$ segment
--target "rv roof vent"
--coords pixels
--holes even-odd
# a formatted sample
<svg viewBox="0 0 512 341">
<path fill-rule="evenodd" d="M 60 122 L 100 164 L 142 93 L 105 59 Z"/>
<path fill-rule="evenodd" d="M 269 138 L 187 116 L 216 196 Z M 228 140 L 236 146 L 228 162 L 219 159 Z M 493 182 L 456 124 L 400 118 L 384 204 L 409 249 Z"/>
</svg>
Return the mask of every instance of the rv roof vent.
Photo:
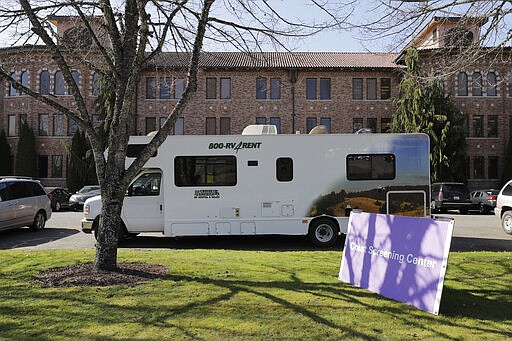
<svg viewBox="0 0 512 341">
<path fill-rule="evenodd" d="M 371 128 L 362 128 L 358 130 L 354 133 L 356 134 L 360 134 L 371 133 L 373 132 Z"/>
<path fill-rule="evenodd" d="M 242 135 L 277 135 L 277 127 L 274 125 L 250 125 L 246 127 L 245 127 L 242 133 Z"/>
<path fill-rule="evenodd" d="M 308 133 L 311 134 L 326 134 L 328 133 L 327 128 L 325 125 L 317 125 Z"/>
</svg>

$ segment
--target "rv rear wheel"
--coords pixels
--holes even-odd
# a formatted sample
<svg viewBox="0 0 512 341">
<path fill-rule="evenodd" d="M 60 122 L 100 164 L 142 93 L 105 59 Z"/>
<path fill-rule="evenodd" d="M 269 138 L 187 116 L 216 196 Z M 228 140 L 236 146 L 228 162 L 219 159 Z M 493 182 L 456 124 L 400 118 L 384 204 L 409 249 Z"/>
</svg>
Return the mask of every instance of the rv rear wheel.
<svg viewBox="0 0 512 341">
<path fill-rule="evenodd" d="M 327 247 L 331 246 L 335 244 L 338 238 L 339 232 L 339 228 L 336 222 L 333 220 L 325 218 L 320 218 L 312 222 L 309 229 L 308 237 L 315 245 L 323 247 Z"/>
</svg>

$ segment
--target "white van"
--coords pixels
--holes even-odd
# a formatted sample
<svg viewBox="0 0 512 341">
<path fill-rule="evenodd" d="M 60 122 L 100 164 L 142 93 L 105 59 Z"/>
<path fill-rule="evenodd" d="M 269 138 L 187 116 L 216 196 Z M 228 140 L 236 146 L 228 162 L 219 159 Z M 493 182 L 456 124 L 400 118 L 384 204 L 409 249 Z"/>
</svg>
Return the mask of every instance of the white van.
<svg viewBox="0 0 512 341">
<path fill-rule="evenodd" d="M 122 217 L 125 233 L 161 232 L 166 236 L 247 235 L 307 235 L 316 245 L 327 246 L 335 243 L 340 233 L 346 233 L 350 210 L 417 216 L 429 216 L 430 189 L 428 136 L 423 134 L 326 134 L 322 135 L 277 135 L 169 136 L 128 188 L 123 204 Z M 96 232 L 101 211 L 101 197 L 94 197 L 85 202 L 82 229 L 85 233 Z M 152 137 L 135 136 L 129 139 L 127 167 Z"/>
</svg>

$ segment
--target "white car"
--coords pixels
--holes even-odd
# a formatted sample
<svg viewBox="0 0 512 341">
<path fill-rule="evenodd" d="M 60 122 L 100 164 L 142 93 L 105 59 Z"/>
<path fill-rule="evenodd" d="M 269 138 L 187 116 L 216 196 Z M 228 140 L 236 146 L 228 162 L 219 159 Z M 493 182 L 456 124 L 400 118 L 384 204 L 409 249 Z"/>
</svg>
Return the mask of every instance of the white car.
<svg viewBox="0 0 512 341">
<path fill-rule="evenodd" d="M 501 190 L 498 195 L 496 205 L 495 212 L 495 216 L 499 218 L 501 221 L 502 226 L 506 234 L 512 235 L 512 180 L 510 180 Z"/>
</svg>

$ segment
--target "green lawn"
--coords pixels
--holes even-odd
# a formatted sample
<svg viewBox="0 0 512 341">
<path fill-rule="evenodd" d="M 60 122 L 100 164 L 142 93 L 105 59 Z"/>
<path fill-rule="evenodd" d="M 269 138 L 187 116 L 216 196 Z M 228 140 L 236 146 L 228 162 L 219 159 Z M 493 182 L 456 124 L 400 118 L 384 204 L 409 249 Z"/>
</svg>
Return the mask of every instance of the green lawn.
<svg viewBox="0 0 512 341">
<path fill-rule="evenodd" d="M 159 263 L 169 267 L 171 273 L 167 277 L 134 286 L 47 288 L 33 281 L 38 271 L 54 267 L 92 261 L 95 251 L 0 251 L 0 339 L 33 339 L 44 340 L 67 339 L 211 339 L 217 340 L 262 339 L 305 339 L 338 340 L 342 338 L 365 339 L 489 339 L 500 340 L 512 337 L 512 253 L 471 252 L 450 254 L 439 317 L 338 281 L 341 251 L 272 252 L 267 251 L 195 250 L 168 250 L 148 251 L 123 249 L 119 251 L 119 261 Z"/>
</svg>

